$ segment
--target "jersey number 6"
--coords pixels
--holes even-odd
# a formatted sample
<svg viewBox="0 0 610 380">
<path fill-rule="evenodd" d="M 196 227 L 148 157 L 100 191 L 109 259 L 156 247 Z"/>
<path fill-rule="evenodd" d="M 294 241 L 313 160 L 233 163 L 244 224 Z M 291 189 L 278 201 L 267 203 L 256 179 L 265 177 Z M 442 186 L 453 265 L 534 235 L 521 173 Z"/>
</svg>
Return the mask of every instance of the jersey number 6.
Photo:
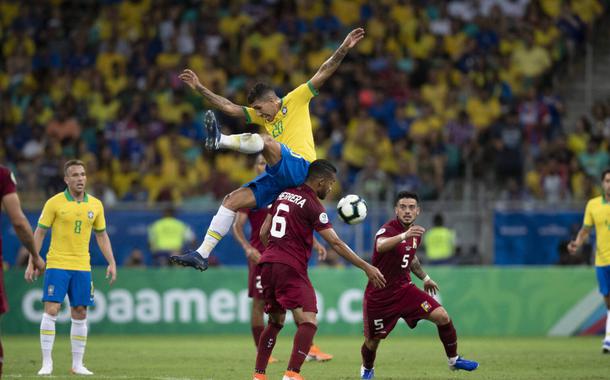
<svg viewBox="0 0 610 380">
<path fill-rule="evenodd" d="M 279 204 L 277 208 L 276 212 L 272 220 L 272 224 L 270 232 L 271 236 L 277 238 L 281 238 L 285 235 L 286 231 L 286 217 L 280 216 L 280 212 L 284 210 L 287 214 L 290 210 L 289 206 L 285 204 Z"/>
</svg>

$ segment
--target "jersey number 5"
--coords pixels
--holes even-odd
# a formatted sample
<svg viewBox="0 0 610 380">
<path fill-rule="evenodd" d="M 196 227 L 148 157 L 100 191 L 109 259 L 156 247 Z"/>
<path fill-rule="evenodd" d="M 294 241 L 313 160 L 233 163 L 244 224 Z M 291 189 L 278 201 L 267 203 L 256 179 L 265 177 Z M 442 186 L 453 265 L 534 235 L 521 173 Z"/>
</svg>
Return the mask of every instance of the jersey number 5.
<svg viewBox="0 0 610 380">
<path fill-rule="evenodd" d="M 285 216 L 280 216 L 281 211 L 288 213 L 290 210 L 289 206 L 285 204 L 279 204 L 277 208 L 276 212 L 272 220 L 272 225 L 270 231 L 271 236 L 277 238 L 281 238 L 285 235 L 286 231 L 286 224 L 287 224 Z"/>
</svg>

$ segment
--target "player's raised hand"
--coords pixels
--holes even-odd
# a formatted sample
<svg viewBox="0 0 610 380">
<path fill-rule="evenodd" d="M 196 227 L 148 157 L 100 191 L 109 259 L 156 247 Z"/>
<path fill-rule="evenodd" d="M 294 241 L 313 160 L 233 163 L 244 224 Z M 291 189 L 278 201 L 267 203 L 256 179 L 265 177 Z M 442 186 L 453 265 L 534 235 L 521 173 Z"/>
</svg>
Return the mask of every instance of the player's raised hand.
<svg viewBox="0 0 610 380">
<path fill-rule="evenodd" d="M 579 247 L 575 241 L 573 240 L 569 242 L 567 246 L 567 249 L 570 254 L 576 254 L 577 250 L 578 252 Z"/>
<path fill-rule="evenodd" d="M 246 256 L 249 260 L 251 260 L 254 264 L 258 264 L 261 258 L 261 255 L 259 251 L 255 248 L 251 246 L 245 250 Z"/>
<path fill-rule="evenodd" d="M 355 46 L 358 42 L 364 38 L 365 34 L 365 32 L 363 28 L 357 28 L 353 30 L 346 36 L 346 37 L 343 43 L 343 45 L 350 49 Z"/>
<path fill-rule="evenodd" d="M 117 274 L 116 266 L 115 264 L 111 264 L 109 265 L 108 265 L 106 273 L 106 278 L 109 279 L 109 283 L 112 285 L 115 282 Z"/>
<path fill-rule="evenodd" d="M 425 291 L 430 294 L 434 295 L 438 293 L 439 292 L 439 288 L 437 284 L 431 279 L 427 279 L 423 284 L 424 290 Z"/>
<path fill-rule="evenodd" d="M 380 272 L 378 268 L 372 265 L 368 264 L 368 265 L 365 271 L 369 279 L 373 284 L 376 288 L 381 288 L 385 287 L 386 283 L 386 280 L 382 273 Z"/>
<path fill-rule="evenodd" d="M 193 71 L 189 69 L 185 69 L 180 75 L 179 73 L 179 78 L 188 85 L 194 90 L 198 87 L 197 86 L 201 84 L 198 77 Z"/>
</svg>

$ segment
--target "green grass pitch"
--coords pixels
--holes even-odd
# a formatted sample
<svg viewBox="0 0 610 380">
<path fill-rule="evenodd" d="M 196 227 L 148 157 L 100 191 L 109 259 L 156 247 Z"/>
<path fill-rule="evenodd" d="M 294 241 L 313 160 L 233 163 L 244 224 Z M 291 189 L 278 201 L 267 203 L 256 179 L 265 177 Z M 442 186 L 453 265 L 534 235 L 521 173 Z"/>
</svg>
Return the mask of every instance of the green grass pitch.
<svg viewBox="0 0 610 380">
<path fill-rule="evenodd" d="M 460 338 L 459 351 L 466 357 L 480 362 L 480 368 L 472 373 L 448 371 L 441 343 L 437 337 L 391 337 L 381 344 L 376 361 L 376 380 L 421 379 L 610 379 L 610 355 L 601 355 L 601 338 Z M 255 350 L 250 336 L 102 336 L 90 335 L 84 364 L 96 374 L 87 378 L 94 379 L 223 380 L 251 380 L 255 358 Z M 316 341 L 324 350 L 335 355 L 332 361 L 324 363 L 305 363 L 301 373 L 307 380 L 340 379 L 359 379 L 361 337 L 319 336 Z M 36 374 L 41 365 L 38 336 L 3 336 L 5 358 L 4 379 L 41 379 Z M 70 343 L 67 336 L 57 335 L 54 352 L 54 373 L 51 379 L 75 379 L 68 372 L 71 364 Z M 283 332 L 273 352 L 282 362 L 269 365 L 267 373 L 270 380 L 280 380 L 287 364 L 292 344 L 292 334 Z"/>
</svg>

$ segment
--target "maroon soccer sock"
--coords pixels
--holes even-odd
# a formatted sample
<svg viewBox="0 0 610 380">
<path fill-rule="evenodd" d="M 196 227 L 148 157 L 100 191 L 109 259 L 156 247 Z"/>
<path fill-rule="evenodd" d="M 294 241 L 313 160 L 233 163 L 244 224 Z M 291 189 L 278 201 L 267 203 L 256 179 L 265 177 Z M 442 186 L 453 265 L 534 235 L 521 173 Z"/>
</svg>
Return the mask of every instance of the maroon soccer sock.
<svg viewBox="0 0 610 380">
<path fill-rule="evenodd" d="M 287 369 L 298 373 L 309 352 L 315 334 L 317 330 L 317 326 L 312 323 L 307 322 L 299 324 L 299 325 L 294 338 L 293 349 Z"/>
<path fill-rule="evenodd" d="M 252 334 L 255 344 L 255 345 L 257 348 L 260 340 L 260 337 L 265 328 L 265 327 L 261 325 L 262 326 L 252 326 L 251 328 Z"/>
<path fill-rule="evenodd" d="M 2 378 L 3 360 L 4 359 L 2 343 L 0 341 L 0 378 Z"/>
<path fill-rule="evenodd" d="M 374 363 L 376 356 L 376 351 L 371 350 L 367 347 L 365 343 L 364 342 L 361 348 L 362 362 L 362 363 L 364 367 L 368 369 L 372 369 L 374 367 Z"/>
<path fill-rule="evenodd" d="M 452 358 L 457 356 L 457 334 L 452 322 L 451 320 L 449 323 L 441 326 L 437 326 L 440 339 L 443 344 L 448 358 Z"/>
<path fill-rule="evenodd" d="M 259 340 L 259 344 L 257 348 L 257 355 L 255 369 L 256 373 L 265 373 L 269 358 L 275 345 L 277 336 L 284 325 L 269 322 L 267 326 L 261 334 Z"/>
</svg>

